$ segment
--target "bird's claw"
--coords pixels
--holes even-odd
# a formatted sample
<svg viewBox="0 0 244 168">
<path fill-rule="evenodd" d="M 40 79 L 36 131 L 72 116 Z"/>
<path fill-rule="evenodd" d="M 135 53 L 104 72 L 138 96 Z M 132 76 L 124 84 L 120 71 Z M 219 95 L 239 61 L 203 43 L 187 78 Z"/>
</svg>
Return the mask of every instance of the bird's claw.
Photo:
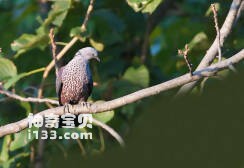
<svg viewBox="0 0 244 168">
<path fill-rule="evenodd" d="M 85 107 L 89 109 L 91 107 L 92 103 L 86 102 L 80 102 L 80 104 L 84 107 Z"/>
<path fill-rule="evenodd" d="M 72 105 L 70 104 L 64 104 L 64 114 L 69 113 L 70 113 L 70 108 L 72 108 Z M 66 109 L 67 109 L 67 110 L 66 111 Z"/>
</svg>

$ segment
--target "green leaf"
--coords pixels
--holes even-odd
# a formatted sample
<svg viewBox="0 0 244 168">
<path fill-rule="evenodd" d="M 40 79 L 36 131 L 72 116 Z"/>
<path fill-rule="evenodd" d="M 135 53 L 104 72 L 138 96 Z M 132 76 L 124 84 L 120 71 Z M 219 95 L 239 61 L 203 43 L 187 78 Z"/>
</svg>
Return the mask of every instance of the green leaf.
<svg viewBox="0 0 244 168">
<path fill-rule="evenodd" d="M 205 16 L 210 16 L 210 15 L 212 12 L 211 6 L 210 5 L 207 11 L 206 10 Z M 216 10 L 219 11 L 220 9 L 220 3 L 215 3 Z"/>
<path fill-rule="evenodd" d="M 18 39 L 14 41 L 11 45 L 12 50 L 17 51 L 24 48 L 32 45 L 31 43 L 35 40 L 33 39 L 37 36 L 30 34 L 25 34 L 21 35 Z"/>
<path fill-rule="evenodd" d="M 55 25 L 59 27 L 61 26 L 64 20 L 65 19 L 69 9 L 70 9 L 72 0 L 61 0 L 63 1 L 57 0 L 59 1 L 54 1 L 56 2 L 52 5 L 52 9 L 49 13 L 48 17 L 45 22 L 48 24 L 50 22 Z"/>
<path fill-rule="evenodd" d="M 131 82 L 132 83 L 143 87 L 147 87 L 149 84 L 149 73 L 147 68 L 145 67 L 147 66 L 142 65 L 137 68 L 131 67 L 128 68 L 122 78 L 126 80 Z"/>
<path fill-rule="evenodd" d="M 6 79 L 10 78 L 17 75 L 17 71 L 16 67 L 14 63 L 8 59 L 1 57 L 0 60 L 0 81 L 2 81 Z"/>
<path fill-rule="evenodd" d="M 133 92 L 137 91 L 143 87 L 136 84 L 134 84 L 127 80 L 123 80 L 123 79 L 121 80 L 117 80 L 116 83 L 115 81 L 113 86 L 115 91 L 114 94 L 115 97 L 119 97 L 123 96 L 127 94 L 129 94 Z M 121 89 L 122 88 L 124 89 Z"/>
<path fill-rule="evenodd" d="M 206 34 L 204 32 L 200 32 L 196 34 L 193 38 L 189 44 L 189 48 L 192 49 L 193 48 L 200 43 L 202 43 L 208 39 Z"/>
<path fill-rule="evenodd" d="M 20 101 L 20 106 L 24 108 L 26 110 L 26 114 L 28 117 L 28 115 L 31 111 L 31 106 L 29 102 L 26 102 Z"/>
<path fill-rule="evenodd" d="M 225 69 L 221 71 L 220 71 L 217 73 L 220 78 L 223 79 L 229 76 L 231 72 L 230 69 Z"/>
<path fill-rule="evenodd" d="M 3 142 L 0 155 L 0 162 L 4 162 L 8 160 L 9 156 L 8 151 L 9 151 L 8 146 L 11 140 L 11 139 L 10 135 L 6 135 L 8 136 L 5 136 Z"/>
<path fill-rule="evenodd" d="M 22 54 L 34 48 L 38 48 L 43 50 L 48 44 L 49 39 L 48 34 L 48 32 L 50 24 L 52 24 L 58 27 L 60 27 L 62 24 L 71 6 L 71 0 L 64 0 L 60 1 L 55 1 L 52 6 L 52 8 L 48 14 L 48 16 L 42 23 L 38 29 L 36 29 L 36 34 L 24 34 L 22 35 L 11 44 L 11 47 L 13 51 L 17 51 L 16 55 L 14 57 L 16 58 Z"/>
<path fill-rule="evenodd" d="M 110 10 L 108 9 L 101 9 L 94 11 L 94 16 L 102 20 L 102 22 L 108 26 L 107 30 L 112 29 L 112 31 L 115 31 L 121 33 L 125 28 L 125 24 L 121 18 L 122 17 L 120 17 Z M 101 24 L 99 24 L 99 29 L 100 29 L 104 26 Z M 99 20 L 98 24 L 100 22 Z"/>
<path fill-rule="evenodd" d="M 88 28 L 86 31 L 83 31 L 80 26 L 79 26 L 72 28 L 70 32 L 70 37 L 72 37 L 76 36 L 82 38 L 83 43 L 86 39 L 86 38 L 90 36 L 90 33 Z"/>
<path fill-rule="evenodd" d="M 102 52 L 104 48 L 104 44 L 96 41 L 94 39 L 90 38 L 89 41 L 90 43 L 96 50 L 101 52 L 101 50 Z"/>
<path fill-rule="evenodd" d="M 34 138 L 35 136 L 33 135 L 29 137 L 28 134 L 31 134 L 32 134 L 33 130 L 37 130 L 39 128 L 34 127 L 30 129 L 26 129 L 18 133 L 15 133 L 14 135 L 14 139 L 11 143 L 10 146 L 9 150 L 10 148 L 10 151 L 13 151 L 23 147 L 30 143 Z M 30 133 L 29 132 L 30 130 Z"/>
<path fill-rule="evenodd" d="M 154 11 L 162 1 L 163 0 L 154 0 L 152 1 L 142 9 L 142 13 L 150 13 L 150 14 L 154 12 Z"/>
<path fill-rule="evenodd" d="M 33 70 L 29 72 L 23 73 L 16 75 L 11 78 L 4 84 L 4 88 L 7 89 L 11 87 L 13 85 L 19 80 L 27 76 L 29 76 L 36 73 L 41 72 L 45 70 L 45 68 L 38 68 L 40 69 Z"/>
<path fill-rule="evenodd" d="M 163 0 L 127 0 L 127 2 L 129 5 L 130 6 L 134 9 L 135 12 L 137 12 L 141 11 L 143 13 L 150 13 L 150 14 L 154 12 L 154 11 L 158 6 L 159 4 L 163 2 Z"/>
<path fill-rule="evenodd" d="M 0 49 L 0 57 L 4 57 L 4 54 L 1 47 Z"/>
<path fill-rule="evenodd" d="M 16 155 L 15 155 L 10 159 L 6 162 L 5 162 L 1 165 L 0 163 L 0 166 L 3 166 L 3 168 L 7 168 L 18 167 L 26 167 L 26 164 L 24 165 L 25 162 L 23 162 L 24 159 L 28 159 L 28 156 L 31 154 L 28 152 L 22 152 L 24 153 L 20 153 Z M 27 161 L 26 163 L 28 163 Z"/>
<path fill-rule="evenodd" d="M 17 39 L 11 44 L 11 47 L 13 51 L 17 51 L 16 55 L 13 57 L 17 58 L 20 55 L 31 49 L 36 48 L 44 49 L 48 43 L 48 39 L 49 40 L 47 35 L 36 35 L 28 34 L 24 34 Z"/>
<path fill-rule="evenodd" d="M 112 109 L 111 111 L 107 111 L 102 113 L 93 114 L 93 118 L 94 118 L 104 123 L 106 123 L 110 121 L 114 116 L 114 112 Z M 98 102 L 98 104 L 103 102 L 105 101 L 96 101 L 95 103 L 97 104 Z"/>
<path fill-rule="evenodd" d="M 71 29 L 70 34 L 71 37 L 76 36 L 81 36 L 79 35 L 83 32 L 82 31 L 80 26 L 76 27 L 75 27 Z"/>
<path fill-rule="evenodd" d="M 132 103 L 134 104 L 129 104 L 125 106 L 124 105 L 121 109 L 121 113 L 125 115 L 127 115 L 125 116 L 129 119 L 131 119 L 135 113 L 136 105 L 137 104 Z"/>
</svg>

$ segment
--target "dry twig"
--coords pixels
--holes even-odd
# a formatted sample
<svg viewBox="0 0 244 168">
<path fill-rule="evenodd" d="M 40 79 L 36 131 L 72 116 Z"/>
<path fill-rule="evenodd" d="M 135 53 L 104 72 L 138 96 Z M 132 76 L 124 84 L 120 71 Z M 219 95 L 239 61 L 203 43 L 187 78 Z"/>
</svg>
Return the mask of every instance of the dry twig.
<svg viewBox="0 0 244 168">
<path fill-rule="evenodd" d="M 217 10 L 215 6 L 215 4 L 211 4 L 211 8 L 213 12 L 214 16 L 215 30 L 216 28 L 217 38 L 216 36 L 218 47 L 218 60 L 221 61 L 222 56 L 221 47 L 220 38 L 221 40 L 220 36 L 220 32 L 218 24 L 218 17 Z"/>
<path fill-rule="evenodd" d="M 188 56 L 189 48 L 187 44 L 185 46 L 185 50 L 184 51 L 182 50 L 178 50 L 178 54 L 181 55 L 183 55 L 184 58 L 189 70 L 189 71 L 192 76 L 193 71 L 192 70 L 192 64 L 191 64 L 189 59 Z"/>
<path fill-rule="evenodd" d="M 55 29 L 51 28 L 49 33 L 50 43 L 51 41 L 52 52 L 52 56 L 55 64 L 55 68 L 56 76 L 58 76 L 58 68 L 56 54 L 56 46 L 54 38 L 54 30 Z"/>
<path fill-rule="evenodd" d="M 239 13 L 241 6 L 241 2 L 242 4 L 243 0 L 233 0 L 232 5 L 231 3 L 230 9 L 222 27 L 220 30 L 220 38 L 221 36 L 220 42 L 222 46 L 224 42 L 227 37 L 230 33 L 234 25 L 239 17 L 237 17 L 238 12 Z M 216 38 L 211 46 L 208 50 L 207 52 L 198 66 L 196 70 L 199 71 L 197 70 L 203 69 L 207 67 L 212 63 L 215 58 L 217 53 L 218 53 L 218 39 Z M 176 95 L 177 96 L 182 95 L 187 93 L 195 86 L 197 82 L 195 80 L 194 82 L 188 83 L 180 88 L 180 89 Z"/>
<path fill-rule="evenodd" d="M 20 96 L 14 93 L 4 90 L 0 90 L 0 94 L 5 95 L 11 98 L 21 101 L 26 102 L 41 103 L 48 103 L 46 102 L 56 105 L 60 104 L 58 102 L 58 101 L 46 98 L 42 98 L 28 97 L 27 98 L 23 97 Z"/>
</svg>

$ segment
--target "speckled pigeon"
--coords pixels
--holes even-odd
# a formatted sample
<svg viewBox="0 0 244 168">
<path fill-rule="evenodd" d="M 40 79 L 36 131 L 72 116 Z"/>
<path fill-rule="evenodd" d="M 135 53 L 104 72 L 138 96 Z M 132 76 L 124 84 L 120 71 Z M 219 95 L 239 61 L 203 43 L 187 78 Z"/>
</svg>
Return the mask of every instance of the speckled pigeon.
<svg viewBox="0 0 244 168">
<path fill-rule="evenodd" d="M 93 87 L 93 82 L 92 75 L 89 64 L 89 60 L 94 59 L 98 61 L 101 61 L 98 57 L 97 51 L 94 48 L 90 47 L 86 47 L 81 49 L 75 54 L 75 55 L 73 59 L 66 65 L 62 67 L 58 70 L 58 74 L 56 80 L 56 91 L 58 95 L 60 105 L 73 104 L 71 105 L 86 102 L 92 91 Z"/>
</svg>

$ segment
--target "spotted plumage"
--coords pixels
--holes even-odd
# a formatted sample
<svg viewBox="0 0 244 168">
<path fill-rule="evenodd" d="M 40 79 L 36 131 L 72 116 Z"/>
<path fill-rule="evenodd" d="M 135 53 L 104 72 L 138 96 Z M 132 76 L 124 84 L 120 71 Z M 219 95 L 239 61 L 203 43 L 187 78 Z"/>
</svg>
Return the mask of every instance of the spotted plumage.
<svg viewBox="0 0 244 168">
<path fill-rule="evenodd" d="M 77 52 L 72 60 L 66 65 L 60 68 L 56 79 L 56 91 L 58 95 L 60 105 L 71 104 L 77 104 L 81 102 L 86 102 L 91 93 L 93 88 L 93 84 L 92 75 L 89 64 L 89 60 L 93 59 L 100 60 L 97 56 L 97 52 L 94 48 L 90 47 L 86 47 L 86 48 L 81 49 Z"/>
</svg>

